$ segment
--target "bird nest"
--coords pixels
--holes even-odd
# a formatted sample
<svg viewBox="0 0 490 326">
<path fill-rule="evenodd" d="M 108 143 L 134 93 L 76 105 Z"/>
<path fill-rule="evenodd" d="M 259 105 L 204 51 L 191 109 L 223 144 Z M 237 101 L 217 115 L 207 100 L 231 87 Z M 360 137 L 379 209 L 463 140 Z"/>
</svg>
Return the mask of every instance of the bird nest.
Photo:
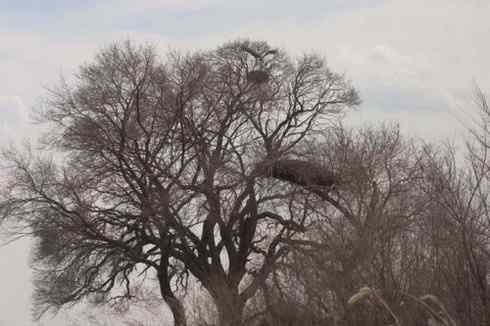
<svg viewBox="0 0 490 326">
<path fill-rule="evenodd" d="M 254 71 L 250 71 L 247 75 L 247 80 L 250 82 L 257 83 L 255 84 L 260 84 L 268 81 L 270 77 L 270 75 L 267 71 L 261 70 L 252 70 Z"/>
<path fill-rule="evenodd" d="M 301 160 L 287 159 L 279 160 L 270 165 L 261 167 L 266 177 L 270 177 L 307 187 L 311 186 L 330 187 L 336 183 L 337 179 L 331 171 L 329 171 L 324 167 L 315 163 Z"/>
</svg>

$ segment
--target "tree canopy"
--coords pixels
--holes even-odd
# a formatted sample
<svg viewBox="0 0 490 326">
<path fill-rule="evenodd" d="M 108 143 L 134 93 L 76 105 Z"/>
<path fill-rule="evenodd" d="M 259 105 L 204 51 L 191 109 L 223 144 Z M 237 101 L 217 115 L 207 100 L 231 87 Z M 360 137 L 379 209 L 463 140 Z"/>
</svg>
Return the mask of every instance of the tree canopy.
<svg viewBox="0 0 490 326">
<path fill-rule="evenodd" d="M 360 103 L 356 91 L 344 77 L 331 71 L 321 57 L 309 53 L 293 60 L 284 51 L 272 49 L 266 42 L 238 40 L 208 51 L 199 51 L 188 54 L 171 53 L 161 59 L 152 47 L 137 47 L 128 42 L 114 44 L 100 51 L 93 61 L 82 66 L 72 82 L 64 82 L 49 93 L 42 117 L 49 127 L 44 145 L 57 155 L 50 157 L 33 152 L 6 151 L 4 156 L 8 167 L 8 176 L 0 208 L 3 219 L 24 227 L 37 240 L 33 258 L 35 270 L 35 316 L 91 296 L 103 301 L 129 299 L 134 295 L 135 273 L 155 273 L 163 300 L 170 306 L 176 325 L 186 325 L 183 305 L 176 294 L 185 284 L 190 274 L 209 292 L 217 307 L 221 326 L 240 325 L 244 305 L 264 283 L 276 264 L 288 251 L 288 240 L 300 235 L 315 214 L 311 198 L 328 191 L 336 183 L 337 175 L 328 167 L 305 159 L 309 146 L 344 110 Z"/>
</svg>

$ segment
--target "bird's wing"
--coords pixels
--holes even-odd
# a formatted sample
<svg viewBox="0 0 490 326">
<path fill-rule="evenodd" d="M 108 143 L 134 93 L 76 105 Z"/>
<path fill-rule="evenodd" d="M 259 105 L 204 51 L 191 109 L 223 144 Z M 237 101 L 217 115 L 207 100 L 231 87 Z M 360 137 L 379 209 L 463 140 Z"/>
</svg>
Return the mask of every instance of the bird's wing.
<svg viewBox="0 0 490 326">
<path fill-rule="evenodd" d="M 278 53 L 278 51 L 274 49 L 272 50 L 270 50 L 264 53 L 262 57 L 263 58 L 267 56 L 268 55 L 274 55 Z"/>
<path fill-rule="evenodd" d="M 241 50 L 245 51 L 252 55 L 257 59 L 261 59 L 261 57 L 257 52 L 250 48 L 244 45 L 242 45 L 241 48 Z"/>
</svg>

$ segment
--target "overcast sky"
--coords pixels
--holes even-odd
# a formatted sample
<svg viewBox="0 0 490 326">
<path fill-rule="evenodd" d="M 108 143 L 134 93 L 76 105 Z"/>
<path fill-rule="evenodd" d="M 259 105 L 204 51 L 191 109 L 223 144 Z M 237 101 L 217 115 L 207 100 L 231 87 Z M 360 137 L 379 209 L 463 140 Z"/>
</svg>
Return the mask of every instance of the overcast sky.
<svg viewBox="0 0 490 326">
<path fill-rule="evenodd" d="M 45 87 L 54 86 L 62 75 L 68 77 L 83 63 L 91 60 L 97 50 L 113 41 L 130 39 L 136 42 L 151 42 L 164 53 L 168 48 L 187 49 L 212 48 L 228 40 L 245 37 L 268 41 L 272 46 L 284 48 L 294 54 L 315 51 L 325 56 L 332 70 L 345 74 L 359 90 L 363 103 L 359 110 L 349 113 L 347 117 L 348 123 L 359 125 L 364 122 L 397 121 L 405 133 L 434 140 L 450 139 L 456 142 L 463 134 L 460 120 L 472 113 L 470 105 L 472 84 L 476 81 L 483 90 L 490 90 L 490 2 L 477 0 L 395 0 L 391 1 L 367 0 L 164 0 L 0 0 L 0 118 L 0 144 L 36 137 L 35 129 L 29 123 L 29 113 L 46 93 Z M 0 326 L 29 326 L 37 324 L 30 321 L 30 271 L 28 267 L 29 242 L 22 241 L 0 249 Z M 43 325 L 55 325 L 52 321 L 46 320 Z"/>
</svg>

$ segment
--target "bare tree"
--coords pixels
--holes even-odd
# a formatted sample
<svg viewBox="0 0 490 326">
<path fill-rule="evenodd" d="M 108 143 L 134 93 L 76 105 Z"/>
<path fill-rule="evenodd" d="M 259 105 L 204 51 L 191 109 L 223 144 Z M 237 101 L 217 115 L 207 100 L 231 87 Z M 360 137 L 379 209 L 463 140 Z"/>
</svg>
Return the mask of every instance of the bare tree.
<svg viewBox="0 0 490 326">
<path fill-rule="evenodd" d="M 395 300 L 397 291 L 405 290 L 409 285 L 403 283 L 407 266 L 411 264 L 407 260 L 407 241 L 411 228 L 425 208 L 427 200 L 420 192 L 417 185 L 422 177 L 420 166 L 421 150 L 412 142 L 403 138 L 396 126 L 366 127 L 356 132 L 340 128 L 328 132 L 323 141 L 315 145 L 315 157 L 340 175 L 341 181 L 329 193 L 320 195 L 314 205 L 317 212 L 317 220 L 301 240 L 293 239 L 295 245 L 291 255 L 280 272 L 285 273 L 291 287 L 300 287 L 301 291 L 296 290 L 294 296 L 302 304 L 310 316 L 315 315 L 320 321 L 311 325 L 329 323 L 335 325 L 375 325 L 382 321 L 370 319 L 371 315 L 364 313 L 354 313 L 347 305 L 348 298 L 361 286 L 372 284 Z M 271 283 L 279 288 L 281 282 Z"/>
<path fill-rule="evenodd" d="M 147 273 L 155 273 L 163 300 L 170 306 L 176 325 L 186 325 L 184 308 L 176 293 L 185 288 L 188 275 L 195 277 L 210 294 L 216 304 L 220 326 L 240 325 L 245 304 L 258 291 L 279 261 L 288 251 L 288 241 L 299 235 L 312 215 L 310 189 L 325 192 L 335 183 L 335 175 L 319 173 L 325 167 L 304 163 L 304 144 L 316 137 L 337 114 L 359 102 L 356 92 L 343 77 L 330 71 L 317 55 L 306 55 L 293 61 L 282 51 L 274 51 L 264 42 L 235 41 L 211 51 L 182 55 L 174 53 L 161 62 L 152 48 L 137 48 L 128 43 L 113 45 L 100 52 L 92 63 L 83 66 L 73 83 L 64 83 L 50 94 L 43 117 L 51 127 L 45 144 L 56 153 L 56 160 L 33 153 L 5 152 L 8 176 L 0 208 L 3 219 L 23 228 L 37 240 L 33 263 L 36 270 L 35 315 L 92 296 L 102 302 L 132 298 L 135 287 L 134 281 Z M 256 58 L 250 56 L 251 52 L 268 54 L 266 64 L 257 65 Z M 259 70 L 268 77 L 258 82 L 250 79 L 250 72 Z M 293 174 L 299 168 L 309 173 Z"/>
<path fill-rule="evenodd" d="M 420 167 L 423 151 L 411 141 L 403 138 L 396 126 L 384 126 L 377 128 L 371 127 L 356 131 L 335 127 L 318 135 L 313 141 L 303 144 L 302 150 L 305 161 L 287 161 L 275 166 L 281 170 L 274 172 L 275 178 L 283 178 L 303 189 L 308 197 L 309 218 L 304 224 L 306 232 L 284 241 L 289 245 L 289 255 L 282 260 L 260 289 L 260 296 L 256 297 L 247 308 L 247 325 L 375 325 L 382 321 L 366 311 L 355 312 L 347 306 L 347 300 L 361 285 L 372 284 L 389 296 L 390 300 L 400 301 L 396 293 L 409 290 L 421 280 L 408 281 L 413 263 L 410 250 L 415 226 L 423 214 L 428 201 L 427 197 L 418 187 L 424 176 Z M 308 163 L 308 167 L 290 175 L 286 166 L 300 165 Z M 314 166 L 323 166 L 325 171 L 336 171 L 335 177 L 327 172 L 317 176 Z M 334 177 L 337 182 L 332 187 L 318 186 Z"/>
<path fill-rule="evenodd" d="M 409 325 L 419 325 L 430 320 L 443 325 L 488 325 L 489 316 L 488 301 L 489 218 L 488 109 L 485 96 L 479 91 L 477 98 L 483 116 L 480 125 L 472 130 L 473 138 L 468 141 L 466 148 L 466 160 L 453 146 L 411 142 L 403 139 L 396 128 L 362 129 L 356 133 L 342 129 L 330 130 L 326 142 L 312 145 L 314 155 L 309 156 L 309 160 L 323 160 L 322 165 L 337 173 L 339 179 L 329 192 L 311 189 L 318 197 L 310 204 L 315 208 L 317 223 L 309 226 L 307 233 L 288 242 L 293 244 L 290 254 L 267 281 L 262 300 L 255 310 L 268 306 L 264 313 L 278 324 L 307 325 L 376 325 L 390 323 Z M 354 307 L 347 304 L 347 299 L 360 288 L 368 285 L 381 300 L 371 300 L 369 305 Z M 426 299 L 439 302 L 431 310 L 424 306 Z M 380 301 L 389 308 L 390 314 L 380 305 Z M 438 312 L 435 318 L 429 312 Z M 296 320 L 294 316 L 307 316 Z"/>
<path fill-rule="evenodd" d="M 486 97 L 480 89 L 476 88 L 475 97 L 479 110 L 480 118 L 477 125 L 469 130 L 472 137 L 466 142 L 466 157 L 458 157 L 458 153 L 452 148 L 441 153 L 433 152 L 427 152 L 428 162 L 426 172 L 426 186 L 425 192 L 431 199 L 430 214 L 438 219 L 436 232 L 432 235 L 437 244 L 439 253 L 442 257 L 439 269 L 442 274 L 447 285 L 442 294 L 446 296 L 449 303 L 457 312 L 457 317 L 463 323 L 474 325 L 488 325 L 490 321 L 490 292 L 488 286 L 488 265 L 490 256 L 489 227 L 489 210 L 490 206 L 488 195 L 490 189 L 489 150 L 489 112 Z"/>
</svg>

